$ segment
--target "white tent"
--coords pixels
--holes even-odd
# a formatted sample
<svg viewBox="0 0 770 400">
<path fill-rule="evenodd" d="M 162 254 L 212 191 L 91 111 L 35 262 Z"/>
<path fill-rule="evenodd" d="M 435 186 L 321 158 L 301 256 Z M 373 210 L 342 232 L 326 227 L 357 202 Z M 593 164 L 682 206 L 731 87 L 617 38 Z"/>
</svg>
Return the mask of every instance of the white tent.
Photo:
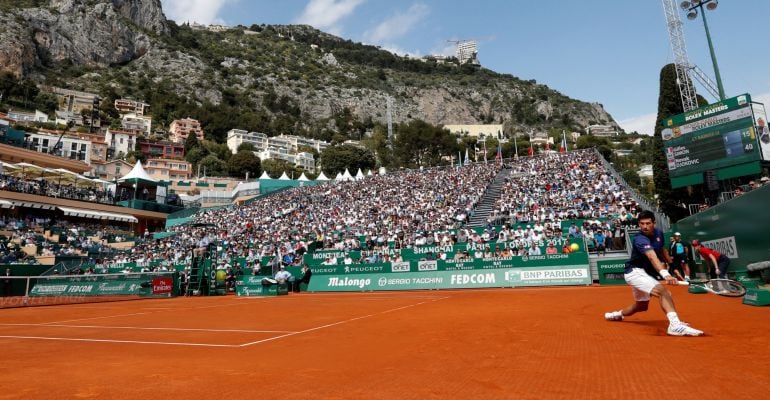
<svg viewBox="0 0 770 400">
<path fill-rule="evenodd" d="M 355 177 L 356 180 L 361 180 L 365 177 L 361 169 L 359 168 L 357 173 Z"/>
<path fill-rule="evenodd" d="M 291 180 L 288 176 L 285 171 L 284 171 L 282 175 L 277 179 L 279 180 Z"/>
<path fill-rule="evenodd" d="M 122 182 L 136 179 L 141 180 L 153 182 L 157 182 L 157 180 L 152 178 L 147 174 L 142 165 L 138 160 L 134 167 L 129 173 L 118 180 L 120 182 Z"/>
<path fill-rule="evenodd" d="M 339 182 L 345 180 L 342 173 L 340 172 L 339 171 L 334 180 Z"/>
<path fill-rule="evenodd" d="M 353 177 L 347 168 L 346 168 L 343 174 L 343 179 L 347 181 L 348 180 L 353 180 Z"/>
<path fill-rule="evenodd" d="M 385 175 L 386 173 L 387 172 L 385 167 L 380 167 L 379 172 L 380 175 Z"/>
<path fill-rule="evenodd" d="M 371 169 L 370 169 L 367 174 L 367 176 L 373 176 L 373 173 Z"/>
<path fill-rule="evenodd" d="M 330 178 L 326 177 L 324 173 L 322 172 L 317 176 L 316 180 L 319 181 L 328 181 L 329 179 Z"/>
<path fill-rule="evenodd" d="M 309 181 L 309 180 L 304 173 L 303 171 L 302 173 L 298 179 L 296 180 L 301 181 Z"/>
<path fill-rule="evenodd" d="M 263 171 L 263 174 L 258 178 L 261 180 L 268 180 L 272 179 L 267 173 L 266 171 Z"/>
</svg>

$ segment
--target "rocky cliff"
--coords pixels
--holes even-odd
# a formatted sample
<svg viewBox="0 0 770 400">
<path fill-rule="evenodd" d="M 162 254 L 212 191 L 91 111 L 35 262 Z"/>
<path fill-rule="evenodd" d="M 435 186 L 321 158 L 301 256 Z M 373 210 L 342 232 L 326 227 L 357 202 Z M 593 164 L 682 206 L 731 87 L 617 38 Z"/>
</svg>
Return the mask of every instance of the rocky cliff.
<svg viewBox="0 0 770 400">
<path fill-rule="evenodd" d="M 159 0 L 51 0 L 35 7 L 0 7 L 0 17 L 7 23 L 0 25 L 0 69 L 51 84 L 100 93 L 108 89 L 115 96 L 130 96 L 151 102 L 155 119 L 160 125 L 194 112 L 194 106 L 225 105 L 231 110 L 245 110 L 252 113 L 243 119 L 243 126 L 228 126 L 276 134 L 287 130 L 298 134 L 329 130 L 342 130 L 335 118 L 347 112 L 360 121 L 386 122 L 386 101 L 391 98 L 394 123 L 421 119 L 433 124 L 458 124 L 503 123 L 507 132 L 523 131 L 529 127 L 579 129 L 594 123 L 616 124 L 600 104 L 575 100 L 532 80 L 524 80 L 480 68 L 407 59 L 376 48 L 347 41 L 305 26 L 264 26 L 238 27 L 222 32 L 213 32 L 176 24 L 165 19 Z M 187 108 L 173 107 L 156 96 L 160 87 L 191 105 Z M 221 140 L 226 123 L 213 127 L 203 125 Z"/>
<path fill-rule="evenodd" d="M 160 0 L 123 0 L 101 1 L 73 0 L 51 0 L 47 6 L 6 10 L 0 16 L 4 22 L 0 27 L 0 69 L 11 71 L 18 75 L 26 75 L 45 68 L 54 68 L 63 63 L 93 67 L 107 67 L 114 64 L 124 64 L 143 56 L 151 45 L 150 35 L 162 35 L 168 32 L 167 22 L 161 8 Z"/>
</svg>

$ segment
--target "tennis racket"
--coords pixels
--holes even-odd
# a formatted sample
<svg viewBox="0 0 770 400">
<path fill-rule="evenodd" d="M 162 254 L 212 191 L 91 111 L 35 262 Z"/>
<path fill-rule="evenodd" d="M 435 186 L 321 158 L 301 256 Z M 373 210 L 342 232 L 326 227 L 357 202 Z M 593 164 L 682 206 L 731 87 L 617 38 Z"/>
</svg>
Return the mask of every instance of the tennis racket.
<svg viewBox="0 0 770 400">
<path fill-rule="evenodd" d="M 704 289 L 710 293 L 728 297 L 741 297 L 745 295 L 746 291 L 745 287 L 739 282 L 727 279 L 713 279 L 711 280 L 700 280 L 680 281 L 678 284 L 688 286 L 698 286 Z"/>
</svg>

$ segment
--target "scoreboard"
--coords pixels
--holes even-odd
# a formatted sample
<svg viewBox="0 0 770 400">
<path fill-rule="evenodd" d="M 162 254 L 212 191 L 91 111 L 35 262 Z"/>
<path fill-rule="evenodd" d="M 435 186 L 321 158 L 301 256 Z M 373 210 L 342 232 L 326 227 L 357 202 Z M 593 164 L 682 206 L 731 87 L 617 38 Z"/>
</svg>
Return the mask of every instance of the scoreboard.
<svg viewBox="0 0 770 400">
<path fill-rule="evenodd" d="M 705 171 L 722 169 L 744 164 L 754 163 L 763 159 L 759 143 L 749 94 L 745 94 L 669 118 L 664 121 L 665 128 L 661 131 L 668 168 L 673 187 L 679 187 L 702 181 L 702 176 Z"/>
</svg>

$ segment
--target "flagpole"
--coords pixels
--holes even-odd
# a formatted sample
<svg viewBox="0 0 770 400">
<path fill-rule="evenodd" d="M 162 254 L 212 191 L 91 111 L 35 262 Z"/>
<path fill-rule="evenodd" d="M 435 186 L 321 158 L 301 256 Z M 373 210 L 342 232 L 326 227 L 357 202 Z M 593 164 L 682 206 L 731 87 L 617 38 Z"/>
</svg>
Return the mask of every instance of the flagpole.
<svg viewBox="0 0 770 400">
<path fill-rule="evenodd" d="M 514 159 L 518 159 L 518 154 L 517 141 L 516 134 L 514 134 L 514 144 L 515 150 Z"/>
</svg>

